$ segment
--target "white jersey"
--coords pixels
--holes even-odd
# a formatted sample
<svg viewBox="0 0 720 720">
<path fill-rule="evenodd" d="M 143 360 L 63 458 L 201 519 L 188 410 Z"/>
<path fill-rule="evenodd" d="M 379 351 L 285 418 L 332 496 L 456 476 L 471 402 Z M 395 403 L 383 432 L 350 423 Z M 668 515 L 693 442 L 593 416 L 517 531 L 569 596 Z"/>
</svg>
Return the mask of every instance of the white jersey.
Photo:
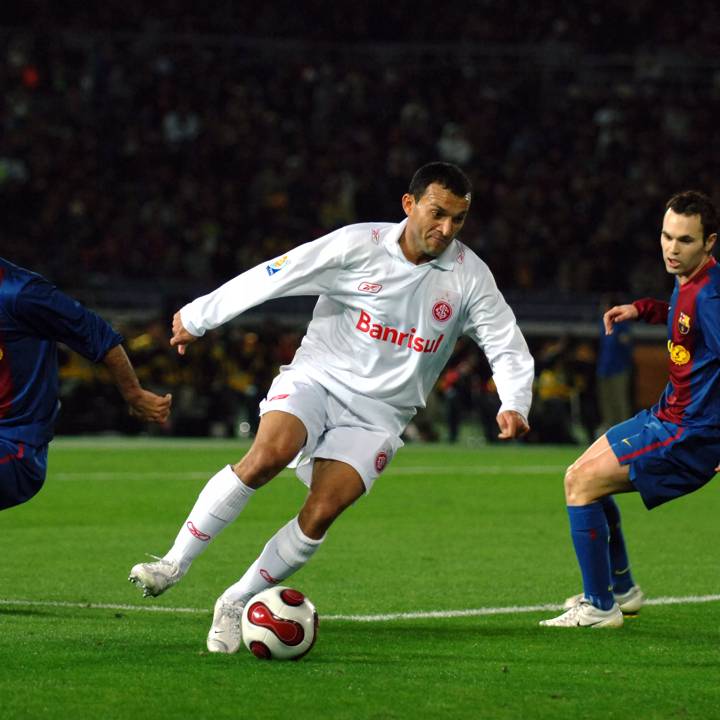
<svg viewBox="0 0 720 720">
<path fill-rule="evenodd" d="M 292 362 L 372 425 L 386 427 L 399 435 L 427 397 L 451 355 L 458 336 L 468 335 L 480 346 L 489 361 L 501 401 L 501 410 L 514 410 L 528 418 L 535 365 L 512 312 L 497 287 L 489 268 L 476 254 L 455 238 L 437 259 L 416 265 L 406 259 L 399 244 L 407 220 L 400 223 L 366 223 L 347 226 L 292 250 L 277 259 L 256 266 L 180 309 L 185 329 L 197 337 L 271 298 L 319 294 L 311 322 Z"/>
</svg>

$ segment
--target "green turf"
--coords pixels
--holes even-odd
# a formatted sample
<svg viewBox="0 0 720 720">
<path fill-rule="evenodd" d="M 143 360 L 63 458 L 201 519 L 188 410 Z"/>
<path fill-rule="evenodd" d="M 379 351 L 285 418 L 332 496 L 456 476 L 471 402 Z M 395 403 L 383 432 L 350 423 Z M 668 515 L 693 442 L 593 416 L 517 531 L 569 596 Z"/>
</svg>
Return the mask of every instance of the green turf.
<svg viewBox="0 0 720 720">
<path fill-rule="evenodd" d="M 164 553 L 207 476 L 242 453 L 240 445 L 226 443 L 110 441 L 52 443 L 48 484 L 30 504 L 0 514 L 0 718 L 373 718 L 712 718 L 720 715 L 720 602 L 650 605 L 618 631 L 540 629 L 536 623 L 549 612 L 518 612 L 470 617 L 349 621 L 335 616 L 492 608 L 556 603 L 581 587 L 568 535 L 561 476 L 577 450 L 515 446 L 473 450 L 443 446 L 408 446 L 392 462 L 371 493 L 341 517 L 312 563 L 289 582 L 313 599 L 322 617 L 317 647 L 300 663 L 260 662 L 244 651 L 234 656 L 209 655 L 203 646 L 215 597 L 241 574 L 271 534 L 297 511 L 305 488 L 287 471 L 255 497 L 241 518 L 209 547 L 183 582 L 162 598 L 144 601 L 126 579 L 129 567 L 149 553 Z M 619 498 L 637 579 L 651 597 L 719 594 L 717 555 L 720 487 L 714 483 L 694 495 L 647 513 L 636 495 Z M 155 612 L 126 609 L 124 605 L 191 609 L 195 612 Z M 109 608 L 79 607 L 82 603 L 118 606 Z"/>
</svg>

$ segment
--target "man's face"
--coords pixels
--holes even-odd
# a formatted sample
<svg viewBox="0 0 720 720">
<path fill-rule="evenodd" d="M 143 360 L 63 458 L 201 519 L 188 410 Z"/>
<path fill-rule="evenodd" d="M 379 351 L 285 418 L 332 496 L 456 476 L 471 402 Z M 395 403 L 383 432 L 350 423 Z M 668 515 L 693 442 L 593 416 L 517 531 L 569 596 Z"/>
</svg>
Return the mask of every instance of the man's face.
<svg viewBox="0 0 720 720">
<path fill-rule="evenodd" d="M 677 276 L 681 284 L 687 281 L 703 264 L 707 259 L 716 239 L 716 235 L 711 235 L 707 240 L 703 242 L 703 230 L 700 215 L 689 216 L 675 213 L 672 209 L 668 209 L 664 217 L 661 235 L 661 244 L 664 262 L 668 273 Z"/>
<path fill-rule="evenodd" d="M 464 224 L 470 204 L 469 196 L 459 197 L 437 183 L 431 183 L 417 202 L 412 194 L 403 194 L 402 205 L 408 219 L 401 245 L 407 259 L 417 264 L 431 260 L 439 256 L 459 232 Z"/>
</svg>

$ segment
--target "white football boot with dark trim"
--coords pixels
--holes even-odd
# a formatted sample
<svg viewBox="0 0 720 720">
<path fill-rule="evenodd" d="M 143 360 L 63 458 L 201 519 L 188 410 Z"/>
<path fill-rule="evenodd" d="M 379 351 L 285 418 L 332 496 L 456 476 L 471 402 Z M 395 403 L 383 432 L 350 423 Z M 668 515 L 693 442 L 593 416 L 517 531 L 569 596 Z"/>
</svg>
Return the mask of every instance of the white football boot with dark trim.
<svg viewBox="0 0 720 720">
<path fill-rule="evenodd" d="M 601 610 L 585 599 L 584 599 L 556 618 L 540 621 L 540 626 L 553 627 L 581 627 L 604 628 L 617 628 L 623 625 L 623 615 L 617 603 L 609 610 Z"/>
<path fill-rule="evenodd" d="M 634 614 L 638 613 L 645 601 L 645 596 L 639 585 L 633 585 L 626 593 L 618 594 L 614 594 L 614 598 L 622 613 L 626 615 Z M 575 606 L 585 599 L 584 593 L 572 596 L 566 599 L 563 605 L 563 609 L 569 609 Z"/>
<path fill-rule="evenodd" d="M 153 597 L 158 596 L 178 582 L 183 576 L 177 563 L 159 558 L 153 562 L 136 564 L 131 570 L 128 579 L 143 590 L 143 597 Z"/>
<path fill-rule="evenodd" d="M 221 596 L 215 604 L 212 624 L 207 637 L 207 647 L 210 652 L 231 654 L 237 652 L 242 642 L 242 630 L 241 623 L 244 606 L 243 602 L 232 602 Z"/>
</svg>

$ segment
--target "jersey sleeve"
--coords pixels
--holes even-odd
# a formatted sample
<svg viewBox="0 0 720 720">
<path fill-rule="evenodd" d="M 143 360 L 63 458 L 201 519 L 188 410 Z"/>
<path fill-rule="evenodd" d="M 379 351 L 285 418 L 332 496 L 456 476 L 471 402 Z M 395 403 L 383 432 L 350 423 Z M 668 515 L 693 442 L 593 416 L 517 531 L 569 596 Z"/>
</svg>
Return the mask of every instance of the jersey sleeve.
<svg viewBox="0 0 720 720">
<path fill-rule="evenodd" d="M 632 303 L 638 311 L 640 319 L 650 324 L 666 324 L 669 312 L 669 303 L 651 298 L 643 298 L 636 300 Z"/>
<path fill-rule="evenodd" d="M 705 295 L 703 294 L 699 296 L 699 306 L 698 311 L 699 321 L 705 342 L 708 348 L 716 357 L 720 359 L 720 296 L 716 293 Z"/>
<path fill-rule="evenodd" d="M 99 362 L 104 358 L 108 351 L 122 342 L 122 336 L 117 333 L 108 322 L 60 290 L 40 276 L 35 276 L 22 287 L 17 295 L 14 306 L 16 321 L 23 324 L 29 332 L 39 337 L 61 342 L 92 362 Z"/>
<path fill-rule="evenodd" d="M 344 228 L 304 244 L 273 260 L 262 263 L 230 280 L 212 292 L 193 301 L 181 309 L 181 319 L 186 330 L 197 337 L 202 336 L 208 330 L 216 328 L 247 310 L 273 298 L 307 295 L 319 295 L 333 288 L 335 278 L 343 266 L 347 241 Z"/>
<path fill-rule="evenodd" d="M 500 412 L 511 410 L 517 411 L 527 420 L 530 411 L 534 376 L 534 361 L 526 342 L 517 324 L 515 316 L 497 287 L 489 270 L 485 269 L 486 275 L 471 300 L 463 333 L 472 338 L 483 351 L 493 371 L 493 377 L 501 402 Z"/>
</svg>

